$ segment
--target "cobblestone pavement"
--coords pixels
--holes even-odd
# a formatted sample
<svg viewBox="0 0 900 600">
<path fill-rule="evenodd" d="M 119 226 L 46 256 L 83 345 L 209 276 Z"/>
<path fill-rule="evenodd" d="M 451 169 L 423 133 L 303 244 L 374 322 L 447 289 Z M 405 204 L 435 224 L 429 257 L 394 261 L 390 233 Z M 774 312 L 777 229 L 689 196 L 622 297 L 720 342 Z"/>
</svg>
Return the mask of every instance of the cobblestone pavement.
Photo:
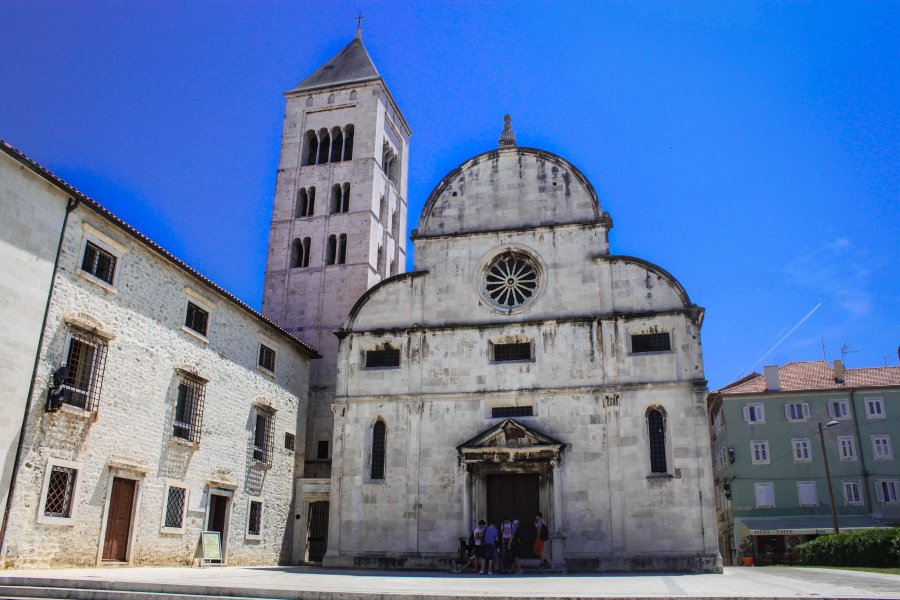
<svg viewBox="0 0 900 600">
<path fill-rule="evenodd" d="M 89 581 L 95 589 L 123 588 L 139 590 L 143 585 L 171 585 L 173 590 L 199 586 L 214 590 L 246 590 L 245 596 L 271 596 L 281 590 L 289 597 L 322 598 L 367 600 L 402 597 L 457 598 L 660 598 L 683 597 L 708 598 L 900 598 L 900 576 L 837 570 L 776 567 L 752 568 L 726 567 L 724 574 L 697 575 L 671 574 L 548 575 L 499 576 L 457 575 L 441 573 L 352 571 L 294 567 L 233 567 L 215 568 L 136 567 L 15 571 L 0 571 L 0 582 L 21 579 L 76 581 L 82 587 Z"/>
</svg>

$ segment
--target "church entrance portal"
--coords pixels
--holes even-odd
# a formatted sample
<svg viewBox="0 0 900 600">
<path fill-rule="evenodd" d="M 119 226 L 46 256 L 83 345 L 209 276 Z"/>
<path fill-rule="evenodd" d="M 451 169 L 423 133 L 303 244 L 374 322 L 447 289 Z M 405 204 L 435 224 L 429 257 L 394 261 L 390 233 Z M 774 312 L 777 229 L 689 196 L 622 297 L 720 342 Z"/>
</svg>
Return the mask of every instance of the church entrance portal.
<svg viewBox="0 0 900 600">
<path fill-rule="evenodd" d="M 540 496 L 539 492 L 540 478 L 538 474 L 499 473 L 487 475 L 486 487 L 487 497 L 487 516 L 500 528 L 504 518 L 519 519 L 522 536 L 522 558 L 531 558 L 535 557 L 532 551 L 536 533 L 533 523 L 535 514 L 540 510 Z"/>
</svg>

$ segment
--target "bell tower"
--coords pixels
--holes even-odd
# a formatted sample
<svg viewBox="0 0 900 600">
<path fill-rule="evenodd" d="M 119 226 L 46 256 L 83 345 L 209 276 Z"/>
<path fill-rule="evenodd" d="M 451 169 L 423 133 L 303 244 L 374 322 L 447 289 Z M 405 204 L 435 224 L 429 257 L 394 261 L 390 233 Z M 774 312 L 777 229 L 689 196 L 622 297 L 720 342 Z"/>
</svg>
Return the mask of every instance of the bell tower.
<svg viewBox="0 0 900 600">
<path fill-rule="evenodd" d="M 286 105 L 265 276 L 262 313 L 318 348 L 324 357 L 311 363 L 309 410 L 307 418 L 305 448 L 297 448 L 299 478 L 329 478 L 333 427 L 332 403 L 335 388 L 338 339 L 333 333 L 342 326 L 358 298 L 378 282 L 405 271 L 406 254 L 408 143 L 411 131 L 366 50 L 358 28 L 355 38 L 338 53 L 286 94 Z"/>
</svg>

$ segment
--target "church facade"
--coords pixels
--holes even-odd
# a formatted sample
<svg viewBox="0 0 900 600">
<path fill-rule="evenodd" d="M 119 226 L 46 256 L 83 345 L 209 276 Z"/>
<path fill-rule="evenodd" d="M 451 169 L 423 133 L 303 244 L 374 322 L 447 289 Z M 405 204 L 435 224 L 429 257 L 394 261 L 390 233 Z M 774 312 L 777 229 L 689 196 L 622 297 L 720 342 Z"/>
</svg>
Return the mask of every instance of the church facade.
<svg viewBox="0 0 900 600">
<path fill-rule="evenodd" d="M 403 273 L 407 143 L 409 131 L 359 37 L 289 94 L 267 269 L 264 312 L 297 335 L 309 335 L 325 356 L 313 373 L 305 468 L 296 483 L 294 559 L 328 566 L 442 568 L 478 519 L 520 518 L 530 547 L 535 512 L 542 511 L 552 533 L 547 558 L 558 567 L 579 570 L 668 570 L 710 572 L 722 569 L 716 542 L 700 331 L 704 313 L 672 275 L 643 259 L 611 254 L 608 236 L 612 223 L 586 176 L 560 155 L 517 145 L 508 116 L 498 147 L 470 159 L 449 173 L 430 194 L 414 233 L 415 271 Z M 338 189 L 333 177 L 352 170 L 350 207 L 305 209 L 309 187 Z M 353 158 L 346 157 L 347 135 L 343 132 L 343 158 L 335 164 L 336 125 L 353 120 Z M 383 248 L 398 260 L 396 268 L 384 269 Z M 391 156 L 403 157 L 399 171 L 392 171 Z M 384 219 L 397 205 L 401 219 Z"/>
</svg>

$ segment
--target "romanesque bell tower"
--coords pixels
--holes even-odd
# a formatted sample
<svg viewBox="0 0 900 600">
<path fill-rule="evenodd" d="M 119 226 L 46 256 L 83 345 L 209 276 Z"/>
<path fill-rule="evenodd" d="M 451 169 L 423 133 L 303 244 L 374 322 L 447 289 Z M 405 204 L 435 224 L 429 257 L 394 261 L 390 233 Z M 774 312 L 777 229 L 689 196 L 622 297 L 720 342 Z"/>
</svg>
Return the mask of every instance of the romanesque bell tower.
<svg viewBox="0 0 900 600">
<path fill-rule="evenodd" d="M 338 340 L 334 333 L 343 325 L 356 301 L 370 288 L 388 277 L 405 271 L 406 254 L 408 145 L 410 129 L 364 46 L 358 29 L 355 38 L 342 50 L 286 94 L 286 107 L 269 242 L 262 313 L 319 349 L 324 358 L 311 363 L 309 412 L 307 420 L 305 448 L 297 447 L 298 458 L 304 456 L 301 478 L 329 477 L 333 424 L 331 408 L 335 387 Z"/>
</svg>

